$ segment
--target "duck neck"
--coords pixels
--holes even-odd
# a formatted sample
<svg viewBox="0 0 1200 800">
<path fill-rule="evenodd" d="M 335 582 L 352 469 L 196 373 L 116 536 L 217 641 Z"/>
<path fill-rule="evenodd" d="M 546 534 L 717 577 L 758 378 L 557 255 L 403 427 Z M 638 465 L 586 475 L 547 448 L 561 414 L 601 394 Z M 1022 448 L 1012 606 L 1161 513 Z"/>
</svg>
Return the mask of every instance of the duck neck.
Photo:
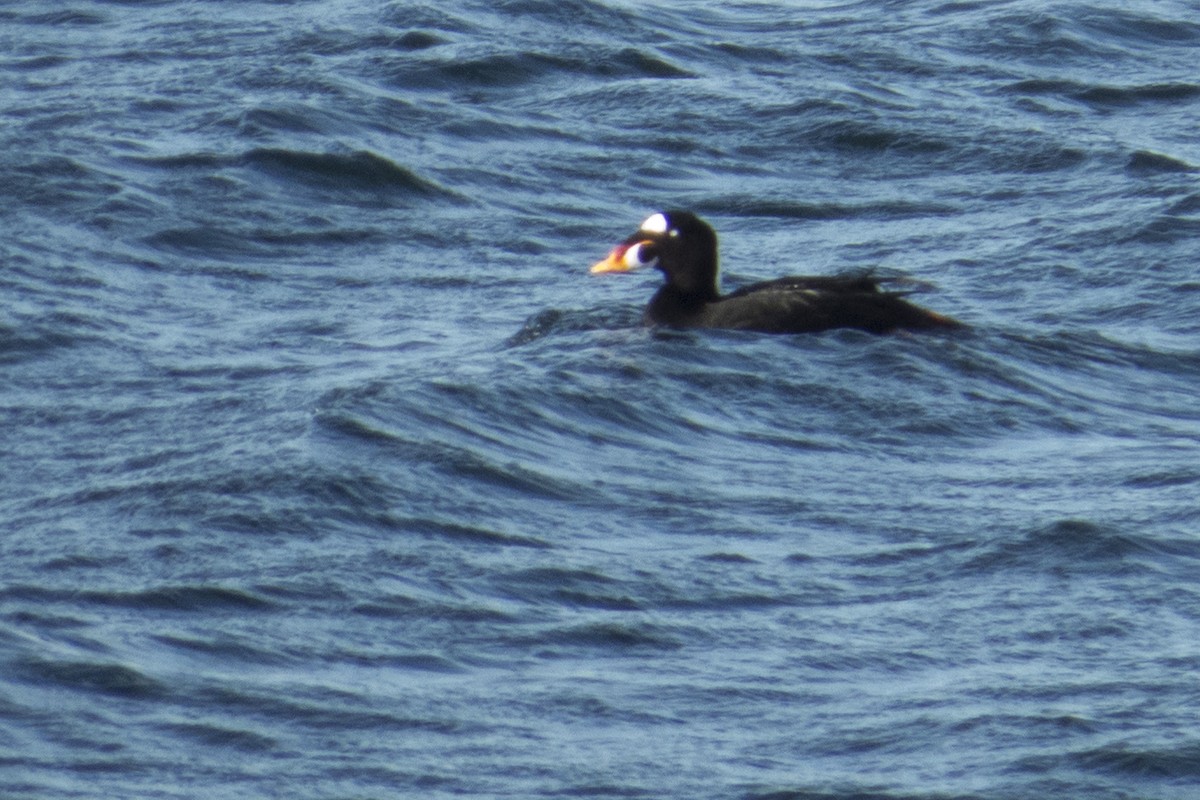
<svg viewBox="0 0 1200 800">
<path fill-rule="evenodd" d="M 657 290 L 646 309 L 645 315 L 648 321 L 661 324 L 686 324 L 688 320 L 703 311 L 707 304 L 717 299 L 716 291 L 706 292 L 686 292 L 673 284 L 665 284 Z"/>
<path fill-rule="evenodd" d="M 678 295 L 681 300 L 690 303 L 707 303 L 719 299 L 716 255 L 705 258 L 703 262 L 685 270 L 663 269 L 668 281 L 660 290 L 660 294 L 668 290 Z"/>
</svg>

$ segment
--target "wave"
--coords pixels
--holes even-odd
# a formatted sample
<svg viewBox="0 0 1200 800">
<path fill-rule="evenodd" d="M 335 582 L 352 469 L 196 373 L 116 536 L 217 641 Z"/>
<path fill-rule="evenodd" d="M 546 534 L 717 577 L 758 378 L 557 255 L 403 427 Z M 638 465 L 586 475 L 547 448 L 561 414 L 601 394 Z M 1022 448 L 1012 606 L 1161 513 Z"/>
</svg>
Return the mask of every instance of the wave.
<svg viewBox="0 0 1200 800">
<path fill-rule="evenodd" d="M 35 657 L 29 657 L 9 664 L 25 682 L 41 685 L 50 685 L 86 693 L 97 693 L 129 699 L 142 700 L 152 700 L 161 698 L 168 694 L 168 689 L 163 683 L 128 665 L 98 661 L 64 661 Z"/>
<path fill-rule="evenodd" d="M 1075 101 L 1098 109 L 1131 108 L 1148 104 L 1189 104 L 1200 98 L 1200 84 L 1184 83 L 1168 83 L 1126 87 L 1095 84 L 1069 80 L 1026 79 L 1005 87 L 1006 92 L 1017 95 L 1048 96 Z"/>
<path fill-rule="evenodd" d="M 71 12 L 0 10 L 11 34 L 0 181 L 7 191 L 0 248 L 4 551 L 0 566 L 1 793 L 154 796 L 165 785 L 204 785 L 217 794 L 448 794 L 935 798 L 1162 794 L 1189 781 L 1190 749 L 1159 746 L 1197 717 L 1184 677 L 1195 672 L 1195 533 L 1197 406 L 1196 152 L 1190 138 L 1200 85 L 1192 73 L 1200 27 L 1178 4 L 1109 7 L 1006 2 L 636 4 L 595 0 L 323 4 L 320 14 L 280 16 L 278 4 L 244 4 L 217 19 L 194 4 L 165 0 Z M 941 287 L 932 304 L 971 323 L 963 335 L 875 337 L 848 330 L 804 337 L 645 328 L 640 317 L 658 276 L 594 283 L 585 269 L 631 221 L 679 204 L 698 208 L 729 234 L 727 282 L 872 268 Z"/>
<path fill-rule="evenodd" d="M 969 571 L 992 572 L 1008 572 L 1025 569 L 1058 574 L 1091 573 L 1112 575 L 1133 572 L 1158 572 L 1152 563 L 1168 556 L 1159 537 L 1147 537 L 1082 519 L 1066 519 L 1028 531 L 1014 539 L 998 541 L 989 547 L 988 552 L 978 554 L 963 566 Z M 1191 546 L 1189 559 L 1200 558 L 1200 548 Z"/>
<path fill-rule="evenodd" d="M 137 591 L 54 589 L 32 586 L 13 586 L 0 590 L 0 597 L 37 601 L 49 605 L 82 603 L 94 606 L 108 606 L 153 611 L 176 611 L 188 613 L 205 613 L 222 610 L 245 612 L 263 612 L 276 608 L 269 599 L 249 590 L 210 585 L 177 585 L 151 588 Z"/>
</svg>

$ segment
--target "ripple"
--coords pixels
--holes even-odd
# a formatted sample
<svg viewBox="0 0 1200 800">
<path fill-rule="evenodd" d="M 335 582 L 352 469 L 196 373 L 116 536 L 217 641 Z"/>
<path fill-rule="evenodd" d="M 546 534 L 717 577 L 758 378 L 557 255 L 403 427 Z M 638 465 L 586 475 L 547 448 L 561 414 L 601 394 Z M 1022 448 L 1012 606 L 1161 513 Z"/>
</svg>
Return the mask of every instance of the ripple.
<svg viewBox="0 0 1200 800">
<path fill-rule="evenodd" d="M 84 591 L 73 596 L 95 604 L 126 607 L 140 609 L 203 613 L 221 610 L 242 612 L 251 611 L 270 611 L 276 607 L 274 603 L 249 591 L 218 586 L 194 586 L 182 585 L 161 587 L 132 592 Z"/>
<path fill-rule="evenodd" d="M 1126 169 L 1133 173 L 1142 174 L 1169 173 L 1184 173 L 1197 171 L 1197 167 L 1175 158 L 1164 154 L 1143 150 L 1138 150 L 1131 155 L 1127 164 Z"/>
<path fill-rule="evenodd" d="M 161 698 L 168 693 L 163 683 L 130 666 L 124 664 L 88 661 L 63 661 L 40 658 L 26 658 L 18 663 L 17 668 L 27 682 L 54 685 L 64 688 L 87 693 L 97 692 L 102 694 L 137 700 L 151 700 Z"/>
<path fill-rule="evenodd" d="M 207 747 L 226 748 L 245 753 L 263 753 L 277 749 L 278 741 L 273 737 L 247 730 L 228 728 L 217 724 L 195 723 L 173 723 L 160 726 L 161 730 L 168 735 L 186 740 Z"/>
<path fill-rule="evenodd" d="M 381 192 L 396 196 L 410 196 L 451 200 L 462 200 L 459 195 L 371 151 L 360 151 L 348 153 L 321 153 L 265 148 L 250 151 L 243 157 L 246 164 L 276 177 L 318 187 L 351 192 Z"/>
<path fill-rule="evenodd" d="M 999 542 L 992 550 L 976 557 L 968 565 L 969 569 L 988 572 L 1018 568 L 1031 568 L 1042 571 L 1125 574 L 1150 571 L 1149 563 L 1162 557 L 1165 553 L 1159 544 L 1140 536 L 1084 520 L 1062 520 L 1044 527 L 1029 531 L 1014 539 Z"/>
<path fill-rule="evenodd" d="M 631 650 L 663 651 L 680 649 L 684 644 L 674 636 L 653 626 L 640 624 L 596 623 L 549 630 L 528 639 L 528 645 L 534 647 L 551 647 L 551 651 L 543 651 L 545 655 L 553 655 L 560 648 L 583 648 L 622 656 Z"/>
<path fill-rule="evenodd" d="M 386 67 L 387 80 L 397 88 L 427 90 L 503 90 L 508 93 L 532 85 L 567 80 L 574 82 L 580 74 L 610 79 L 648 78 L 653 79 L 680 79 L 696 77 L 693 73 L 659 55 L 639 49 L 625 47 L 590 52 L 586 55 L 558 54 L 537 51 L 489 52 L 465 58 L 461 53 L 439 59 L 436 49 L 430 59 Z"/>
<path fill-rule="evenodd" d="M 1130 108 L 1141 105 L 1162 103 L 1167 104 L 1188 103 L 1200 97 L 1200 84 L 1186 83 L 1169 83 L 1127 86 L 1098 85 L 1068 80 L 1029 79 L 1008 85 L 1007 91 L 1015 94 L 1053 96 L 1080 102 L 1098 108 Z"/>
</svg>

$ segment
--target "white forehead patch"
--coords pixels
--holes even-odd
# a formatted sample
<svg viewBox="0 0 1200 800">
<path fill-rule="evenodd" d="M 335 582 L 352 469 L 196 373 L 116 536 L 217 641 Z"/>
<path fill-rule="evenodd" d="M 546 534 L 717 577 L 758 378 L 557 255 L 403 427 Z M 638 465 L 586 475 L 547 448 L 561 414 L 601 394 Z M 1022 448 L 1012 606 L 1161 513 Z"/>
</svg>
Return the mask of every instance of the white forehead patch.
<svg viewBox="0 0 1200 800">
<path fill-rule="evenodd" d="M 657 234 L 666 234 L 669 228 L 669 222 L 664 214 L 660 213 L 656 213 L 647 218 L 641 225 L 639 230 L 643 232 Z"/>
</svg>

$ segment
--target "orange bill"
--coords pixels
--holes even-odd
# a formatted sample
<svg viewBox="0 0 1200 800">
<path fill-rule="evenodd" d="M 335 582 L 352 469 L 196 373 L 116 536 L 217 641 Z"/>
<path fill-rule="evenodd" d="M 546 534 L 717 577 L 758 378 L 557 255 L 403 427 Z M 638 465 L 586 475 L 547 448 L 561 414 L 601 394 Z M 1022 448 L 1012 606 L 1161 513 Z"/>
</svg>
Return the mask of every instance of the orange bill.
<svg viewBox="0 0 1200 800">
<path fill-rule="evenodd" d="M 606 258 L 596 263 L 589 269 L 592 274 L 630 271 L 631 267 L 625 260 L 625 256 L 630 246 L 622 244 L 614 248 Z"/>
</svg>

